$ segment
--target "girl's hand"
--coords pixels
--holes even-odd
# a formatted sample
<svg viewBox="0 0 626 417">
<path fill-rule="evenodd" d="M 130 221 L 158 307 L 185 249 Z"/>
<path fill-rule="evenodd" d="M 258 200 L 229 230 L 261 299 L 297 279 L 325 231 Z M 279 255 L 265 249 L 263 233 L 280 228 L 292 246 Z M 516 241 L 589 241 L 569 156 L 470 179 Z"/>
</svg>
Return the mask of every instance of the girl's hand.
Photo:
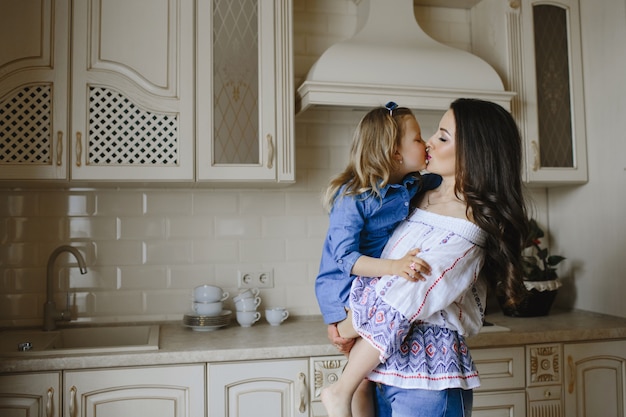
<svg viewBox="0 0 626 417">
<path fill-rule="evenodd" d="M 327 329 L 328 333 L 328 338 L 330 341 L 341 353 L 348 354 L 355 342 L 355 339 L 344 338 L 340 336 L 336 324 L 330 324 Z"/>
<path fill-rule="evenodd" d="M 393 261 L 392 266 L 392 274 L 395 275 L 400 276 L 410 281 L 426 281 L 425 275 L 430 275 L 431 269 L 428 263 L 422 259 L 416 256 L 421 250 L 417 248 L 411 250 L 402 258 Z"/>
</svg>

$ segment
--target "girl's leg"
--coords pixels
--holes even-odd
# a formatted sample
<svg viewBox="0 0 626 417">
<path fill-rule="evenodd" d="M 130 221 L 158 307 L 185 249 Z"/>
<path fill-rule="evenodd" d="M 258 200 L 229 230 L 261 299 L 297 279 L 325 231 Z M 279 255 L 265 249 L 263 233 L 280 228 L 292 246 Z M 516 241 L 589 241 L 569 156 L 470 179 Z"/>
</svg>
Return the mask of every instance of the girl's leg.
<svg viewBox="0 0 626 417">
<path fill-rule="evenodd" d="M 359 385 L 353 396 L 351 406 L 353 417 L 375 417 L 374 388 L 374 383 L 366 379 L 364 379 Z"/>
<path fill-rule="evenodd" d="M 379 351 L 364 340 L 358 339 L 349 354 L 349 360 L 342 374 L 337 382 L 322 391 L 321 398 L 329 417 L 352 417 L 351 406 L 353 397 L 360 384 L 364 381 L 366 376 L 379 364 Z M 344 329 L 346 320 L 351 324 L 351 315 L 337 326 L 342 337 L 350 337 Z M 373 412 L 372 396 L 370 394 L 368 403 L 372 412 Z M 363 405 L 361 396 L 361 401 L 357 401 L 357 406 Z"/>
</svg>

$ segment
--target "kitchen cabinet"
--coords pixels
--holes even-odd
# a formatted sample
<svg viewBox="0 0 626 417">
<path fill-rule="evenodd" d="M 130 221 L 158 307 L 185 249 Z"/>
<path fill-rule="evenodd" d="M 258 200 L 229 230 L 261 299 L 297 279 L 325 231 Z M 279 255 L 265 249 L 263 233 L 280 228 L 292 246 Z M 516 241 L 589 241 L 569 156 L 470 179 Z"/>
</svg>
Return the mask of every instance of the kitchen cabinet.
<svg viewBox="0 0 626 417">
<path fill-rule="evenodd" d="M 293 182 L 295 178 L 294 155 L 294 105 L 292 33 L 292 0 L 258 0 L 243 2 L 234 2 L 226 0 L 207 0 L 198 2 L 197 25 L 198 29 L 197 98 L 197 181 L 246 181 Z"/>
<path fill-rule="evenodd" d="M 508 347 L 504 348 L 472 349 L 471 353 L 480 375 L 481 386 L 475 390 L 472 416 L 477 417 L 507 416 L 514 417 L 526 417 L 525 370 L 525 356 L 523 347 Z"/>
<path fill-rule="evenodd" d="M 61 416 L 60 392 L 60 372 L 47 372 L 45 373 L 28 373 L 22 374 L 0 375 L 0 415 L 4 417 L 25 417 L 29 416 L 44 417 L 52 417 Z"/>
<path fill-rule="evenodd" d="M 158 417 L 195 417 L 205 415 L 204 400 L 205 390 L 204 377 L 204 365 L 194 365 L 86 370 L 64 371 L 63 407 L 65 415 L 76 417 L 117 417 L 121 415 L 130 415 Z"/>
<path fill-rule="evenodd" d="M 566 362 L 564 370 L 565 375 L 564 394 L 565 416 L 571 417 L 614 416 L 626 417 L 626 340 L 612 341 L 586 343 L 565 344 L 563 350 L 563 357 Z"/>
<path fill-rule="evenodd" d="M 511 112 L 518 122 L 524 143 L 525 180 L 529 185 L 546 186 L 585 183 L 588 177 L 587 169 L 585 111 L 584 106 L 579 6 L 578 0 L 524 0 L 504 2 L 499 0 L 482 0 L 471 10 L 473 52 L 493 65 L 503 79 L 507 89 L 519 93 L 512 101 Z"/>
<path fill-rule="evenodd" d="M 20 2 L 1 0 L 0 33 L 6 33 L 0 53 L 0 180 L 66 180 L 80 182 L 228 181 L 245 182 L 293 182 L 295 177 L 292 1 L 288 0 L 258 0 L 251 2 L 235 2 L 220 0 L 89 0 L 77 2 L 66 0 L 27 0 Z"/>
<path fill-rule="evenodd" d="M 90 0 L 72 2 L 71 85 L 72 90 L 71 123 L 71 179 L 76 180 L 193 180 L 194 91 L 193 76 L 194 43 L 193 2 L 186 0 Z"/>
<path fill-rule="evenodd" d="M 562 355 L 563 349 L 562 344 L 552 344 L 530 345 L 526 347 L 527 363 L 526 367 L 527 377 L 527 391 L 529 415 L 536 417 L 555 417 L 564 416 L 562 400 L 563 368 Z"/>
<path fill-rule="evenodd" d="M 320 396 L 322 389 L 336 382 L 341 374 L 347 362 L 347 357 L 343 355 L 332 355 L 334 356 L 312 357 L 310 361 L 310 371 L 311 379 L 309 396 L 311 405 L 311 417 L 326 417 L 327 415 L 325 408 L 322 403 Z"/>
<path fill-rule="evenodd" d="M 300 417 L 309 416 L 308 379 L 308 359 L 290 359 L 286 360 L 250 361 L 223 363 L 208 363 L 208 414 L 212 417 Z"/>
<path fill-rule="evenodd" d="M 68 0 L 49 1 L 31 0 L 18 1 L 0 0 L 0 37 L 2 44 L 0 51 L 0 179 L 68 179 L 68 137 L 69 119 L 68 115 L 69 91 L 69 37 L 70 13 Z"/>
<path fill-rule="evenodd" d="M 181 0 L 90 0 L 71 3 L 67 0 L 32 0 L 17 2 L 2 0 L 0 23 L 8 31 L 15 26 L 22 36 L 6 36 L 0 57 L 0 119 L 0 179 L 137 180 L 193 180 L 193 86 L 193 2 Z M 16 38 L 19 46 L 12 47 Z"/>
</svg>

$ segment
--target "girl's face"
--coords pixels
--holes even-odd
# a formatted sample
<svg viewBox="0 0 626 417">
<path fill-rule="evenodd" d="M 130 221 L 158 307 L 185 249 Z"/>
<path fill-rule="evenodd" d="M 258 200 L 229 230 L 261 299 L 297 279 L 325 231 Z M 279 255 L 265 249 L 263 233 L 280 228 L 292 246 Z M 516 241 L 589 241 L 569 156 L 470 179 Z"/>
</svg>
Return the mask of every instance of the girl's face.
<svg viewBox="0 0 626 417">
<path fill-rule="evenodd" d="M 403 134 L 396 152 L 396 159 L 402 162 L 399 166 L 400 173 L 402 177 L 412 172 L 423 171 L 426 167 L 426 145 L 421 135 L 421 130 L 419 124 L 415 118 L 407 116 L 403 118 Z"/>
<path fill-rule="evenodd" d="M 455 141 L 455 118 L 452 110 L 448 110 L 441 119 L 438 130 L 427 142 L 428 150 L 428 154 L 427 171 L 441 175 L 442 177 L 455 175 L 456 160 Z"/>
</svg>

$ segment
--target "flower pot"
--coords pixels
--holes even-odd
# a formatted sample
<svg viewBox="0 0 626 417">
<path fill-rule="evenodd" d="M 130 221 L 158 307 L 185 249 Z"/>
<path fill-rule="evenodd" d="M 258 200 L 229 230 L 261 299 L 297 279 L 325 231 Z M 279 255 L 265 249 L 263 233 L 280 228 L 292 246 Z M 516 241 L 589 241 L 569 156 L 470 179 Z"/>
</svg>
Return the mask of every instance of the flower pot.
<svg viewBox="0 0 626 417">
<path fill-rule="evenodd" d="M 562 285 L 561 281 L 555 280 L 550 281 L 525 281 L 524 283 L 529 292 L 528 297 L 520 304 L 516 306 L 505 306 L 504 299 L 498 295 L 498 300 L 504 315 L 515 317 L 531 317 L 544 316 L 548 314 L 558 292 L 558 290 Z"/>
</svg>

